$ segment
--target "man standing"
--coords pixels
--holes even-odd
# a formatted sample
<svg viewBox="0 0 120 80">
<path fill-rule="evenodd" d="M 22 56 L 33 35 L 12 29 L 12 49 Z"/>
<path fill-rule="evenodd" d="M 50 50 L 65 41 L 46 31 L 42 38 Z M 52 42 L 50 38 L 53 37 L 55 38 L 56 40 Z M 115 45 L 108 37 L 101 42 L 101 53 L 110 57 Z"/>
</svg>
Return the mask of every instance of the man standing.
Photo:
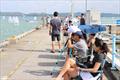
<svg viewBox="0 0 120 80">
<path fill-rule="evenodd" d="M 82 12 L 80 20 L 80 25 L 85 25 L 86 23 L 84 18 L 84 14 Z"/>
<path fill-rule="evenodd" d="M 50 23 L 51 27 L 50 25 L 50 31 L 49 32 L 51 35 L 52 43 L 51 48 L 52 46 L 51 52 L 54 53 L 55 53 L 54 44 L 55 38 L 57 38 L 59 49 L 61 48 L 60 41 L 60 35 L 61 25 L 61 21 L 58 17 L 59 12 L 58 14 L 58 12 L 54 12 L 53 17 L 54 15 L 53 19 L 51 19 Z"/>
</svg>

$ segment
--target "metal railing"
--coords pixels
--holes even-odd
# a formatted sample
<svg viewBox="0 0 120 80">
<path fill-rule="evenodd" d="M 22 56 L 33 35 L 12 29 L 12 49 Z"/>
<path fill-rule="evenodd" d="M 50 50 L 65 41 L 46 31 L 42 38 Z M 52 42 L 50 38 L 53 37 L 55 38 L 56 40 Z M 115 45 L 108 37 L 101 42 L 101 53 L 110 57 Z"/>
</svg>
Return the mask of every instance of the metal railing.
<svg viewBox="0 0 120 80">
<path fill-rule="evenodd" d="M 119 38 L 120 40 L 120 37 L 117 37 L 114 33 L 112 36 L 112 68 L 110 69 L 115 69 L 116 65 L 115 62 L 115 58 L 120 58 L 120 55 L 117 54 L 120 54 L 120 53 L 117 53 L 116 50 L 116 39 Z"/>
</svg>

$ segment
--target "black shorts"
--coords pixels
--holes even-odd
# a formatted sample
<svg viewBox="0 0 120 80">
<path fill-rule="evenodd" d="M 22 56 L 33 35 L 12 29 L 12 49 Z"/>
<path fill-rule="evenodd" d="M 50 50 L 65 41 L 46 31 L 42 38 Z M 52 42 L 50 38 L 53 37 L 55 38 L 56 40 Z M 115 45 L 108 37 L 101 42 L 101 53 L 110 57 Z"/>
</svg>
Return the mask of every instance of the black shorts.
<svg viewBox="0 0 120 80">
<path fill-rule="evenodd" d="M 55 38 L 57 38 L 57 41 L 60 41 L 60 34 L 52 34 L 51 37 L 52 41 L 55 41 Z"/>
</svg>

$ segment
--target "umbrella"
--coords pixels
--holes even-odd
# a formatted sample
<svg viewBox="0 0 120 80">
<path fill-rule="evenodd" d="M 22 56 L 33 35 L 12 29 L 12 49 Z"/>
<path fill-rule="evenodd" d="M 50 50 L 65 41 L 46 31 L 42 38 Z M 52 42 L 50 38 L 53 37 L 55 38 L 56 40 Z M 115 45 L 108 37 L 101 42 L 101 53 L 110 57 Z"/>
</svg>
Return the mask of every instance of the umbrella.
<svg viewBox="0 0 120 80">
<path fill-rule="evenodd" d="M 93 33 L 97 33 L 102 31 L 106 31 L 106 27 L 103 25 L 80 25 L 78 28 L 82 31 L 87 34 Z"/>
</svg>

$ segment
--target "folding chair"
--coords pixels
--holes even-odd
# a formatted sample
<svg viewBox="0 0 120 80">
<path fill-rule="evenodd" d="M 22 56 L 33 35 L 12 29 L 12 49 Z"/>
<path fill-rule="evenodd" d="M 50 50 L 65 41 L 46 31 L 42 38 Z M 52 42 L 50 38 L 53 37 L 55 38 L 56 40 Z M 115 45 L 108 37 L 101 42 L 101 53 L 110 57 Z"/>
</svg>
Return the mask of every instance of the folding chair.
<svg viewBox="0 0 120 80">
<path fill-rule="evenodd" d="M 103 58 L 103 62 L 101 66 L 101 70 L 97 71 L 98 75 L 97 74 L 94 78 L 90 72 L 80 72 L 79 76 L 75 79 L 78 80 L 102 80 L 103 69 L 106 61 L 106 56 L 104 60 Z"/>
<path fill-rule="evenodd" d="M 67 45 L 68 39 L 65 44 L 64 45 L 64 46 L 61 50 L 59 56 L 58 54 L 58 58 L 56 62 L 55 61 L 55 66 L 54 66 L 52 71 L 51 74 L 51 75 L 56 72 L 56 68 L 59 61 L 62 56 L 62 55 L 67 48 Z M 71 48 L 69 53 L 71 53 L 68 55 L 72 56 L 72 50 Z"/>
<path fill-rule="evenodd" d="M 102 62 L 101 66 L 101 70 L 96 72 L 98 73 L 98 75 L 94 77 L 92 75 L 90 72 L 80 72 L 80 74 L 81 75 L 77 76 L 76 80 L 102 80 L 103 69 L 106 61 L 106 54 L 105 57 Z M 93 56 L 93 48 L 92 46 L 91 54 L 88 54 L 87 57 L 91 56 L 90 57 L 90 61 L 92 61 L 94 57 Z M 85 68 L 88 67 L 84 65 L 84 63 L 79 63 L 79 65 Z M 92 45 L 93 45 L 93 44 L 92 43 Z"/>
</svg>

